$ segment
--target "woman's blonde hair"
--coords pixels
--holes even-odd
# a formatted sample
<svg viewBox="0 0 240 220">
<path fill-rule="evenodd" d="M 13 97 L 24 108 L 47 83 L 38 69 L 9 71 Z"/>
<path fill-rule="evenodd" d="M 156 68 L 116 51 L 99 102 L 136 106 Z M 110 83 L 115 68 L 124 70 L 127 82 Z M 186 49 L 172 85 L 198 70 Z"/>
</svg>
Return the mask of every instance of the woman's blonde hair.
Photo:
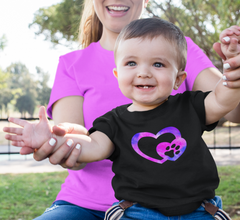
<svg viewBox="0 0 240 220">
<path fill-rule="evenodd" d="M 96 42 L 99 41 L 102 35 L 102 28 L 103 30 L 102 24 L 94 10 L 93 0 L 85 0 L 84 3 L 83 11 L 79 28 L 79 32 L 78 36 L 79 42 L 82 48 L 85 48 L 89 46 L 92 42 Z"/>
</svg>

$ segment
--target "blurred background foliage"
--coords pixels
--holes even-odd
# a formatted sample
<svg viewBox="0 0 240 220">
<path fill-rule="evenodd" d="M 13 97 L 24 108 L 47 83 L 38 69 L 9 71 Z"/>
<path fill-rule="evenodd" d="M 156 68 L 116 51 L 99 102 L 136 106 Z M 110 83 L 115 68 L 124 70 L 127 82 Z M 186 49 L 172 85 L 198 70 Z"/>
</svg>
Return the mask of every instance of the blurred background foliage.
<svg viewBox="0 0 240 220">
<path fill-rule="evenodd" d="M 225 29 L 233 25 L 240 25 L 240 0 L 204 0 L 150 0 L 147 8 L 144 13 L 143 17 L 160 17 L 169 21 L 180 27 L 184 34 L 192 39 L 206 54 L 209 57 L 216 67 L 222 70 L 222 61 L 212 48 L 213 43 L 219 41 L 219 34 Z M 3 110 L 8 111 L 9 103 L 24 116 L 27 112 L 32 116 L 37 105 L 47 105 L 49 99 L 51 88 L 48 87 L 47 83 L 49 79 L 49 74 L 43 71 L 40 67 L 36 67 L 37 77 L 30 73 L 24 64 L 20 63 L 13 63 L 4 71 L 0 69 L 0 115 Z M 72 43 L 77 41 L 78 31 L 82 10 L 83 0 L 65 0 L 47 8 L 41 8 L 35 12 L 33 21 L 29 26 L 37 36 L 44 36 L 45 40 L 52 42 L 53 46 L 60 44 L 70 47 Z M 7 45 L 7 40 L 4 35 L 0 37 L 0 52 L 2 52 Z"/>
<path fill-rule="evenodd" d="M 169 21 L 180 27 L 184 34 L 192 39 L 206 54 L 214 63 L 216 66 L 221 68 L 222 63 L 220 57 L 216 54 L 212 48 L 213 43 L 218 41 L 221 31 L 233 25 L 240 25 L 240 0 L 204 0 L 206 1 L 198 0 L 150 0 L 146 12 L 144 13 L 144 17 L 160 17 Z M 64 0 L 63 2 L 52 6 L 48 8 L 40 8 L 35 14 L 34 21 L 28 26 L 31 28 L 36 27 L 35 35 L 44 35 L 46 40 L 50 40 L 54 44 L 61 44 L 65 41 L 67 46 L 70 41 L 77 41 L 78 29 L 82 8 L 83 0 Z"/>
<path fill-rule="evenodd" d="M 25 65 L 21 63 L 13 63 L 4 71 L 0 69 L 0 118 L 2 118 L 3 111 L 8 114 L 10 106 L 14 106 L 15 110 L 21 113 L 21 117 L 26 117 L 26 112 L 33 118 L 34 111 L 37 105 L 47 105 L 49 100 L 51 89 L 47 84 L 49 78 L 49 74 L 43 71 L 40 67 L 36 67 L 37 75 L 31 74 Z"/>
</svg>

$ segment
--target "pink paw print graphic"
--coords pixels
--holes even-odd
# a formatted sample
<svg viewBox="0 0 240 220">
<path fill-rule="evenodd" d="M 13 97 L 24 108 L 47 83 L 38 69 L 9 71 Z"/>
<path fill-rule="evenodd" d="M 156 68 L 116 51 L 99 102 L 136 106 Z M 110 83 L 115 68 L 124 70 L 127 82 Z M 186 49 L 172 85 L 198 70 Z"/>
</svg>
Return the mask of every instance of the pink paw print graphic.
<svg viewBox="0 0 240 220">
<path fill-rule="evenodd" d="M 155 136 L 154 134 L 147 132 L 143 132 L 135 134 L 132 139 L 132 146 L 135 151 L 141 156 L 148 160 L 152 161 L 153 162 L 162 164 L 168 160 L 171 161 L 176 161 L 184 152 L 186 148 L 186 140 L 181 137 L 181 133 L 180 132 L 177 128 L 173 127 L 167 127 L 158 132 Z M 145 154 L 139 149 L 138 144 L 139 140 L 144 137 L 151 137 L 156 139 L 163 134 L 167 134 L 165 133 L 169 133 L 174 134 L 175 138 L 171 143 L 167 142 L 162 142 L 157 145 L 156 150 L 156 151 L 161 158 L 164 158 L 160 160 L 159 159 L 153 158 Z"/>
</svg>

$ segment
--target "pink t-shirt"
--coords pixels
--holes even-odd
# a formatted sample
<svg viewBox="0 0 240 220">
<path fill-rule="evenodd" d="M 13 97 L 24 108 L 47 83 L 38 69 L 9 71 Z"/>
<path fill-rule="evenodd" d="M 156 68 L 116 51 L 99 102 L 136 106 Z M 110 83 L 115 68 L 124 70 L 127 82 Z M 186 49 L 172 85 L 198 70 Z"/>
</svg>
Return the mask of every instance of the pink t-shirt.
<svg viewBox="0 0 240 220">
<path fill-rule="evenodd" d="M 99 42 L 91 44 L 85 49 L 72 52 L 60 57 L 59 63 L 47 111 L 49 116 L 52 117 L 52 105 L 58 100 L 67 96 L 84 96 L 83 108 L 84 122 L 87 129 L 91 127 L 94 120 L 98 117 L 118 106 L 132 102 L 123 95 L 118 87 L 117 79 L 113 75 L 112 71 L 115 66 L 113 52 L 102 48 Z M 88 163 L 85 168 L 79 171 L 68 170 L 69 174 L 62 186 L 56 200 L 63 200 L 82 207 L 96 210 L 105 211 L 116 201 L 113 190 L 111 186 L 111 181 L 114 174 L 111 169 L 112 163 L 109 159 L 98 162 Z M 186 72 L 188 73 L 187 78 L 177 91 L 173 90 L 173 95 L 177 92 L 181 93 L 187 90 L 192 90 L 193 84 L 197 75 L 203 70 L 210 67 L 215 67 L 202 51 L 190 38 L 186 37 L 188 48 Z"/>
</svg>

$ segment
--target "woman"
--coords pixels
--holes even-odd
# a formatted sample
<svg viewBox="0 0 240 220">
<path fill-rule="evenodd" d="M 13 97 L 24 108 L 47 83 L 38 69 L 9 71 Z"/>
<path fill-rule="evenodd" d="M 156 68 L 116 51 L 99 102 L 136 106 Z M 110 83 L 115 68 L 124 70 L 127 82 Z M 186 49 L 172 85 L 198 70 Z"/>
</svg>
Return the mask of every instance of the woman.
<svg viewBox="0 0 240 220">
<path fill-rule="evenodd" d="M 123 96 L 118 88 L 117 83 L 112 73 L 112 69 L 115 67 L 113 55 L 114 44 L 117 37 L 122 28 L 132 20 L 139 19 L 149 0 L 131 0 L 133 1 L 121 0 L 117 1 L 111 0 L 85 0 L 85 6 L 80 27 L 80 42 L 85 49 L 73 52 L 63 56 L 60 59 L 48 109 L 48 114 L 52 116 L 55 124 L 67 122 L 83 125 L 88 129 L 90 128 L 94 119 L 115 107 L 124 104 L 129 103 L 129 100 Z M 113 174 L 111 171 L 111 162 L 107 160 L 88 164 L 80 171 L 69 170 L 69 175 L 62 186 L 61 190 L 52 206 L 41 216 L 36 220 L 61 219 L 85 219 L 90 220 L 103 219 L 105 211 L 116 201 L 113 192 L 111 185 L 111 181 Z M 221 76 L 221 73 L 217 70 L 197 46 L 187 37 L 188 47 L 188 56 L 187 67 L 188 77 L 187 82 L 179 91 L 192 90 L 211 90 Z M 80 153 L 78 149 L 74 147 L 76 143 L 69 141 L 52 154 L 54 143 L 47 143 L 34 153 L 34 158 L 39 161 L 49 156 L 52 164 L 60 164 L 65 167 L 81 169 L 75 163 L 76 159 Z M 229 81 L 228 86 L 240 87 L 240 69 L 238 68 L 240 64 L 240 57 L 239 57 L 228 63 L 232 67 L 226 71 L 226 75 Z M 66 131 L 70 133 L 82 133 L 87 134 L 87 130 L 83 129 L 81 126 L 64 124 Z M 236 26 L 222 33 L 221 39 L 227 35 L 235 34 L 240 35 L 240 29 Z M 236 117 L 240 111 L 240 106 L 228 116 L 228 119 L 236 122 L 240 122 L 240 116 Z M 24 154 L 31 153 L 28 148 L 22 148 L 20 153 Z M 64 129 L 55 128 L 58 133 L 65 133 Z M 218 43 L 214 45 L 215 49 L 220 52 Z"/>
</svg>

